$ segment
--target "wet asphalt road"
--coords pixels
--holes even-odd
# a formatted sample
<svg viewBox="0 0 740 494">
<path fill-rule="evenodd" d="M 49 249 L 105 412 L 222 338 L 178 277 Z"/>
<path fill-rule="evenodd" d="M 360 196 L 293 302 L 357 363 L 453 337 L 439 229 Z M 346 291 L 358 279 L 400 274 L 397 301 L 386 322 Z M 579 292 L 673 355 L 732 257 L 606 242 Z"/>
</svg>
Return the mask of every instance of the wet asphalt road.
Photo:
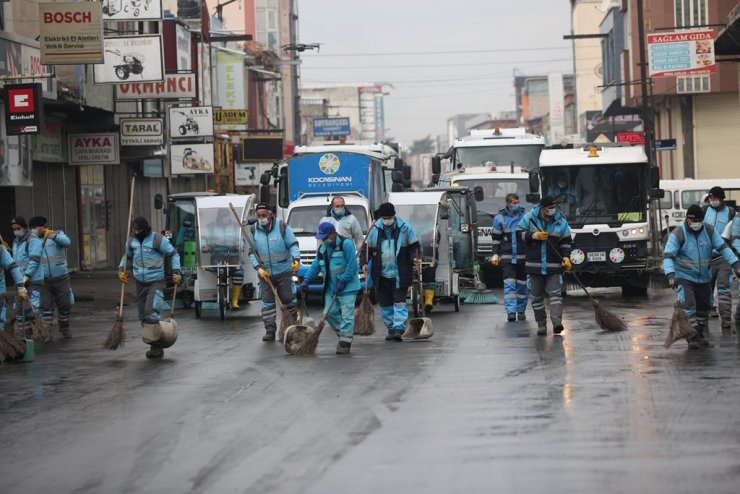
<svg viewBox="0 0 740 494">
<path fill-rule="evenodd" d="M 340 493 L 614 492 L 733 493 L 740 491 L 740 349 L 732 332 L 720 332 L 718 319 L 711 319 L 711 349 L 688 352 L 684 341 L 667 350 L 662 346 L 671 313 L 672 292 L 651 290 L 649 299 L 622 299 L 618 291 L 598 292 L 605 306 L 627 320 L 630 330 L 622 333 L 605 333 L 596 327 L 591 306 L 584 297 L 573 294 L 566 299 L 564 336 L 536 337 L 531 308 L 526 322 L 506 323 L 501 305 L 464 305 L 458 315 L 446 307 L 433 314 L 436 333 L 430 341 L 386 344 L 382 333 L 355 340 L 350 357 L 334 355 L 336 337 L 325 331 L 316 356 L 302 359 L 286 355 L 279 345 L 259 341 L 263 332 L 256 303 L 221 323 L 213 310 L 197 322 L 190 311 L 179 313 L 180 338 L 161 361 L 148 361 L 129 309 L 127 346 L 112 353 L 99 348 L 115 317 L 113 311 L 76 318 L 76 338 L 40 347 L 34 364 L 0 365 L 0 433 L 3 449 L 0 471 L 3 493 Z"/>
</svg>

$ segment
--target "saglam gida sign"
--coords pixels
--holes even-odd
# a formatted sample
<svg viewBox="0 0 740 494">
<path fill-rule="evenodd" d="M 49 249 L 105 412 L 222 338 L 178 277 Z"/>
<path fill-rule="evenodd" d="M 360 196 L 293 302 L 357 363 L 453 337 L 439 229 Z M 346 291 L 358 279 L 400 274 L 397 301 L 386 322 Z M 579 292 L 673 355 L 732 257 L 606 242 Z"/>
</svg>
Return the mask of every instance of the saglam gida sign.
<svg viewBox="0 0 740 494">
<path fill-rule="evenodd" d="M 120 163 L 119 155 L 118 134 L 114 133 L 97 133 L 93 134 L 70 134 L 68 137 L 68 146 L 69 158 L 68 163 L 71 165 L 116 165 Z"/>
<path fill-rule="evenodd" d="M 158 99 L 196 99 L 196 81 L 194 73 L 190 72 L 188 73 L 179 73 L 165 74 L 163 81 L 155 82 L 130 82 L 116 85 L 116 99 L 120 101 L 125 100 Z"/>
<path fill-rule="evenodd" d="M 5 110 L 6 135 L 21 135 L 40 134 L 42 125 L 42 88 L 41 84 L 35 83 L 23 84 L 5 85 L 4 90 L 6 103 Z"/>
</svg>

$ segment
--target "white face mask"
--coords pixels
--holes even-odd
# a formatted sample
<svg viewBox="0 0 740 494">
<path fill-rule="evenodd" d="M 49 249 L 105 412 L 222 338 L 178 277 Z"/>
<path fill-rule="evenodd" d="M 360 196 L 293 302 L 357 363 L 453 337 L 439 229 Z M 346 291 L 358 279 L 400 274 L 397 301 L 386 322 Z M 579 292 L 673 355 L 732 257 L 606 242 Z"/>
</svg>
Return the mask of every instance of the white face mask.
<svg viewBox="0 0 740 494">
<path fill-rule="evenodd" d="M 22 230 L 16 230 L 14 231 L 14 235 L 18 238 L 22 238 L 25 234 L 25 230 L 21 229 Z"/>
<path fill-rule="evenodd" d="M 554 216 L 557 210 L 556 208 L 551 208 L 553 209 L 545 209 L 545 214 L 549 217 L 550 217 Z"/>
<path fill-rule="evenodd" d="M 710 203 L 711 207 L 716 208 L 717 208 L 721 205 L 721 201 L 719 200 L 711 200 Z"/>
<path fill-rule="evenodd" d="M 381 220 L 383 224 L 384 225 L 389 227 L 394 225 L 395 221 L 395 218 L 391 218 L 389 219 L 381 219 Z"/>
<path fill-rule="evenodd" d="M 341 207 L 343 208 L 334 208 L 333 211 L 334 215 L 339 216 L 343 216 L 345 213 L 345 208 Z"/>
<path fill-rule="evenodd" d="M 689 223 L 689 227 L 694 231 L 700 231 L 703 226 L 703 222 L 699 221 L 700 222 L 691 222 Z"/>
<path fill-rule="evenodd" d="M 264 227 L 265 226 L 269 225 L 270 221 L 270 219 L 269 217 L 265 217 L 263 218 L 258 218 L 259 224 Z"/>
</svg>

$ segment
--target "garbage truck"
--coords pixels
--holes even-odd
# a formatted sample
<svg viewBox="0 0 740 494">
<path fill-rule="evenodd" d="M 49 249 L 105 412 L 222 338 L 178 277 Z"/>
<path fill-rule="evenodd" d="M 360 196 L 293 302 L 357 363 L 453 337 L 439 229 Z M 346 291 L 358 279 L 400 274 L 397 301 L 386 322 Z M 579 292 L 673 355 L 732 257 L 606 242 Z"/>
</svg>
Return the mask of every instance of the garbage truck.
<svg viewBox="0 0 740 494">
<path fill-rule="evenodd" d="M 621 287 L 624 295 L 644 295 L 650 284 L 662 284 L 659 214 L 658 202 L 663 192 L 659 187 L 659 167 L 650 164 L 643 146 L 598 144 L 579 147 L 559 146 L 541 152 L 539 169 L 530 172 L 530 193 L 527 202 L 537 202 L 542 195 L 554 196 L 570 225 L 573 239 L 570 259 L 573 265 L 573 271 L 581 282 L 590 287 Z M 569 287 L 573 287 L 576 279 L 567 279 Z"/>
</svg>

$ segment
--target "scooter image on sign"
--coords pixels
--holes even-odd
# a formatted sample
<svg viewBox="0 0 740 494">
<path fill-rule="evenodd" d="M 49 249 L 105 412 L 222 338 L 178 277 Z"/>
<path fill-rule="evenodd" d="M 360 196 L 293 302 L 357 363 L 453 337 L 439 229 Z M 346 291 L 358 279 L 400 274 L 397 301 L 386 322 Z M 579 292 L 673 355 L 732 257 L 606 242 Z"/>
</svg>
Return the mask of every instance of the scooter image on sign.
<svg viewBox="0 0 740 494">
<path fill-rule="evenodd" d="M 198 134 L 199 132 L 199 127 L 197 121 L 186 113 L 178 111 L 176 112 L 184 116 L 187 120 L 182 124 L 180 124 L 178 128 L 180 135 L 184 136 L 191 132 Z"/>
<path fill-rule="evenodd" d="M 145 11 L 149 11 L 149 6 L 152 0 L 129 0 L 126 4 L 122 6 L 122 0 L 103 0 L 102 11 L 103 15 L 113 16 L 122 11 L 126 13 L 133 9 L 132 13 L 134 17 L 138 17 L 142 13 L 141 8 Z"/>
<path fill-rule="evenodd" d="M 140 58 L 132 54 L 122 56 L 120 50 L 104 50 L 107 52 L 117 56 L 122 60 L 122 63 L 114 65 L 115 76 L 120 80 L 127 80 L 131 74 L 137 75 L 141 75 L 144 69 Z"/>
</svg>

